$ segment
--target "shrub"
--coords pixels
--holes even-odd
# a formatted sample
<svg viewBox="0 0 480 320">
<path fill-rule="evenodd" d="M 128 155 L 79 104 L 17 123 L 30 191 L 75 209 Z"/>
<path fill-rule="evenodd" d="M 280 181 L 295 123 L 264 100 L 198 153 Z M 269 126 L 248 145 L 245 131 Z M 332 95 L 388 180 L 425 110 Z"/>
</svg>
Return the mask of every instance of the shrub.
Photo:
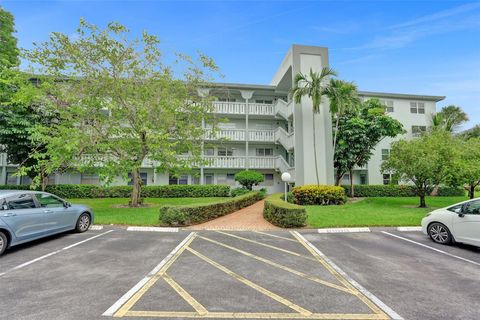
<svg viewBox="0 0 480 320">
<path fill-rule="evenodd" d="M 234 178 L 236 182 L 237 181 L 248 190 L 252 190 L 252 187 L 255 186 L 264 181 L 264 177 L 263 174 L 253 170 L 245 170 L 237 173 L 236 173 Z"/>
<path fill-rule="evenodd" d="M 265 201 L 264 209 L 263 214 L 264 218 L 271 223 L 277 226 L 285 228 L 297 227 L 301 227 L 306 225 L 307 215 L 306 211 L 304 207 L 286 202 L 282 200 L 283 195 L 276 194 L 268 197 Z"/>
<path fill-rule="evenodd" d="M 250 192 L 252 192 L 251 191 L 245 188 L 233 188 L 235 189 L 231 189 L 230 193 L 232 197 L 234 197 L 246 194 Z"/>
<path fill-rule="evenodd" d="M 228 197 L 230 193 L 230 187 L 225 185 L 163 185 L 161 186 L 146 186 L 142 188 L 142 197 L 161 198 L 201 197 Z M 129 198 L 132 191 L 132 186 L 117 186 L 107 187 L 95 185 L 67 184 L 60 185 L 48 185 L 45 192 L 49 192 L 64 198 Z M 0 189 L 25 190 L 30 190 L 29 185 L 0 185 Z"/>
<path fill-rule="evenodd" d="M 164 206 L 160 208 L 159 219 L 161 225 L 176 226 L 186 226 L 205 222 L 213 219 L 233 212 L 250 205 L 264 198 L 261 192 L 250 192 L 246 194 L 215 203 L 184 206 Z"/>
<path fill-rule="evenodd" d="M 341 187 L 337 186 L 319 185 L 305 185 L 292 188 L 292 192 L 295 204 L 304 205 L 334 205 L 343 204 L 346 202 L 347 198 L 345 194 L 345 190 Z"/>
<path fill-rule="evenodd" d="M 411 185 L 397 185 L 394 184 L 390 185 L 355 185 L 354 188 L 356 197 L 413 197 L 417 196 L 416 190 L 415 186 Z M 437 196 L 462 196 L 466 193 L 462 188 L 458 188 L 445 186 L 438 187 Z M 342 186 L 345 190 L 347 195 L 350 196 L 350 186 Z"/>
</svg>

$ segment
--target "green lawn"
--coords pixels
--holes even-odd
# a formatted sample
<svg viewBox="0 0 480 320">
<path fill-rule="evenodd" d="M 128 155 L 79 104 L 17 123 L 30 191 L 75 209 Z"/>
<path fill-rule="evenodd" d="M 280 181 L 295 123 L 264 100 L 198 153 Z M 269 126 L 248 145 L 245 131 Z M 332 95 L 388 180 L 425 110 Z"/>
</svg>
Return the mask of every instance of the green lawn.
<svg viewBox="0 0 480 320">
<path fill-rule="evenodd" d="M 158 225 L 159 213 L 159 207 L 163 205 L 184 205 L 219 202 L 228 198 L 215 197 L 213 198 L 146 198 L 144 203 L 153 205 L 151 207 L 141 208 L 117 208 L 116 205 L 123 205 L 128 204 L 129 199 L 125 198 L 112 198 L 90 199 L 70 199 L 69 201 L 75 204 L 83 204 L 92 208 L 95 216 L 94 224 L 108 224 L 125 225 L 148 226 L 153 226 Z"/>
<path fill-rule="evenodd" d="M 308 218 L 307 222 L 310 227 L 320 228 L 325 227 L 348 227 L 371 226 L 416 226 L 420 225 L 421 219 L 429 212 L 437 208 L 448 206 L 457 202 L 467 200 L 467 197 L 427 197 L 426 201 L 428 208 L 418 208 L 419 199 L 415 197 L 381 197 L 376 198 L 366 198 L 360 201 L 338 206 L 305 206 L 308 214 Z"/>
</svg>

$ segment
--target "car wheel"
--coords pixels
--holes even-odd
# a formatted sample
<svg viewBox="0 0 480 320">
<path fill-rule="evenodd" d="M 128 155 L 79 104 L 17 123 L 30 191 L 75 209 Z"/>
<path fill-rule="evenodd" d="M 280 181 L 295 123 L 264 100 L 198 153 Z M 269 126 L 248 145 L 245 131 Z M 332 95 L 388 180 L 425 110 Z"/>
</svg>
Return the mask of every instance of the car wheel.
<svg viewBox="0 0 480 320">
<path fill-rule="evenodd" d="M 82 213 L 79 217 L 76 224 L 76 232 L 81 233 L 82 233 L 88 230 L 89 226 L 90 228 L 91 219 L 90 215 L 87 213 Z"/>
<path fill-rule="evenodd" d="M 444 225 L 440 223 L 432 223 L 428 228 L 428 233 L 430 237 L 434 242 L 442 244 L 448 244 L 452 242 L 452 236 L 448 228 Z"/>
<path fill-rule="evenodd" d="M 8 240 L 6 236 L 3 232 L 0 231 L 0 256 L 4 253 L 6 249 L 8 244 Z"/>
</svg>

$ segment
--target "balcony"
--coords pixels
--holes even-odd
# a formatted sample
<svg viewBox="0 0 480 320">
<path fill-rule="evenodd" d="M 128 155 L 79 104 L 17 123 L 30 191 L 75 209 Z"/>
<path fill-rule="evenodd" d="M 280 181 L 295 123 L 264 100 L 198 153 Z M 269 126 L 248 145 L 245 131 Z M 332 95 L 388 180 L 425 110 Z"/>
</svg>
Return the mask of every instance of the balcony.
<svg viewBox="0 0 480 320">
<path fill-rule="evenodd" d="M 270 104 L 249 103 L 247 109 L 247 103 L 239 102 L 232 102 L 214 101 L 213 104 L 215 113 L 223 114 L 238 115 L 245 115 L 247 111 L 251 115 L 274 116 L 275 114 L 274 105 Z"/>
<path fill-rule="evenodd" d="M 224 139 L 230 141 L 246 141 L 247 133 L 246 129 L 222 129 L 217 131 L 216 134 L 213 134 L 212 130 L 206 129 L 205 140 L 217 140 Z M 274 130 L 248 130 L 248 137 L 249 141 L 256 142 L 274 142 Z"/>
<path fill-rule="evenodd" d="M 249 130 L 249 141 L 260 142 L 274 142 L 274 130 Z"/>
</svg>

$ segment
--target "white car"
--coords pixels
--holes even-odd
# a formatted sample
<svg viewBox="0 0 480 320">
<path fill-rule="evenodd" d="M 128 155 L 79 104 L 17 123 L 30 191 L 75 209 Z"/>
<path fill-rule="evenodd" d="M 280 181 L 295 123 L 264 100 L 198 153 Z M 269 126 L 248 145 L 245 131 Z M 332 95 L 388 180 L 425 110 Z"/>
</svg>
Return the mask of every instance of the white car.
<svg viewBox="0 0 480 320">
<path fill-rule="evenodd" d="M 448 244 L 454 242 L 460 242 L 480 247 L 480 198 L 465 201 L 445 208 L 435 210 L 429 213 L 423 218 L 421 223 L 423 233 L 429 236 L 435 242 L 442 244 Z"/>
</svg>

